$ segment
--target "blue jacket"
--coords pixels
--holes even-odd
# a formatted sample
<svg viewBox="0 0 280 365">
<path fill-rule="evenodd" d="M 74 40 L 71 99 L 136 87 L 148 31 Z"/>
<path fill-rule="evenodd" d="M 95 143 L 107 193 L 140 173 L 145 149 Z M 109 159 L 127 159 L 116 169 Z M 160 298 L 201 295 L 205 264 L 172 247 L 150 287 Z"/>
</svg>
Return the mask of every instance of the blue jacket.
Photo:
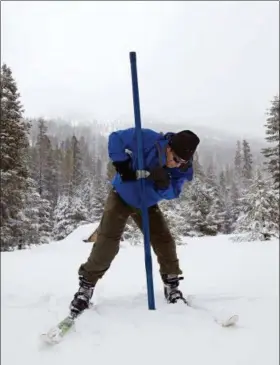
<svg viewBox="0 0 280 365">
<path fill-rule="evenodd" d="M 171 176 L 170 186 L 166 189 L 157 189 L 151 180 L 145 179 L 146 203 L 148 207 L 156 204 L 162 200 L 170 200 L 179 197 L 185 181 L 191 181 L 193 177 L 193 168 L 191 163 L 190 166 L 186 171 L 182 171 L 178 168 L 166 168 Z M 109 157 L 113 161 L 124 161 L 131 157 L 132 168 L 136 170 L 138 168 L 137 159 L 137 140 L 135 127 L 114 132 L 109 135 L 108 146 Z M 154 167 L 159 166 L 164 166 L 166 163 L 166 156 L 165 152 L 169 138 L 174 133 L 168 133 L 164 135 L 156 132 L 150 129 L 142 129 L 143 151 L 143 156 L 144 170 L 149 170 Z M 117 172 L 112 181 L 112 184 L 121 197 L 127 204 L 136 208 L 141 208 L 141 184 L 140 180 L 128 182 L 123 182 Z"/>
</svg>

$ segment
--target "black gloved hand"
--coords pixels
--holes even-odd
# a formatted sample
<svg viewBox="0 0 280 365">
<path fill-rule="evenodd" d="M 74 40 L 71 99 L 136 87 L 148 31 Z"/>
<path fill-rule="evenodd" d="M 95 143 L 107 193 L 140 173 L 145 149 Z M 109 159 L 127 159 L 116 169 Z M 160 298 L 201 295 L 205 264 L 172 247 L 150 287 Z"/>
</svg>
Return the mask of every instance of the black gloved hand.
<svg viewBox="0 0 280 365">
<path fill-rule="evenodd" d="M 127 181 L 135 181 L 136 179 L 136 171 L 132 170 L 130 166 L 131 165 L 131 161 L 129 158 L 128 160 L 122 161 L 116 161 L 112 163 L 114 166 L 117 172 L 120 174 L 122 181 L 126 182 Z"/>
<path fill-rule="evenodd" d="M 169 187 L 170 181 L 170 177 L 167 171 L 162 167 L 156 167 L 151 170 L 150 169 L 150 174 L 148 178 L 149 180 L 153 180 L 155 184 L 158 189 L 166 189 Z"/>
</svg>

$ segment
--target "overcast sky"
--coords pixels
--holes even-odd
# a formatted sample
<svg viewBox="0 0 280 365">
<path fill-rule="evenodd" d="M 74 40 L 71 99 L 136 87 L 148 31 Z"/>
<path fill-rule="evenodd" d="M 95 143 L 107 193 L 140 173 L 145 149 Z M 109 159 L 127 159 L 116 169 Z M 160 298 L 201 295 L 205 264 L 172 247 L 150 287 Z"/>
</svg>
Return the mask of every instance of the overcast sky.
<svg viewBox="0 0 280 365">
<path fill-rule="evenodd" d="M 277 1 L 205 2 L 160 2 L 61 1 L 1 2 L 1 60 L 10 66 L 17 81 L 27 116 L 71 116 L 106 120 L 111 119 L 130 118 L 134 124 L 133 113 L 129 51 L 137 51 L 137 57 L 141 110 L 142 117 L 166 121 L 183 121 L 212 126 L 235 131 L 241 129 L 255 135 L 263 135 L 265 114 L 274 95 L 279 92 L 279 5 Z"/>
</svg>

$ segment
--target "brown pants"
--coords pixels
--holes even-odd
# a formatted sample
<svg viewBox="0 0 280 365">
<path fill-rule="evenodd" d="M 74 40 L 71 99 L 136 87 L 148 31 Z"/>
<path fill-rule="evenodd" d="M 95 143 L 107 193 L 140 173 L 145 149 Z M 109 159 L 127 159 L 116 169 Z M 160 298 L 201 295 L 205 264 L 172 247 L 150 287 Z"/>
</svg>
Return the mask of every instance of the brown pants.
<svg viewBox="0 0 280 365">
<path fill-rule="evenodd" d="M 79 269 L 79 274 L 95 285 L 97 281 L 101 278 L 109 268 L 112 262 L 119 250 L 120 242 L 127 221 L 130 215 L 142 232 L 142 221 L 139 210 L 138 212 L 124 202 L 116 192 L 112 190 L 107 199 L 104 210 L 98 230 L 97 238 L 89 257 L 86 263 L 82 264 Z M 181 274 L 182 272 L 179 267 L 179 264 L 176 252 L 176 245 L 161 211 L 157 205 L 149 208 L 150 235 L 151 245 L 157 257 L 161 274 Z"/>
</svg>

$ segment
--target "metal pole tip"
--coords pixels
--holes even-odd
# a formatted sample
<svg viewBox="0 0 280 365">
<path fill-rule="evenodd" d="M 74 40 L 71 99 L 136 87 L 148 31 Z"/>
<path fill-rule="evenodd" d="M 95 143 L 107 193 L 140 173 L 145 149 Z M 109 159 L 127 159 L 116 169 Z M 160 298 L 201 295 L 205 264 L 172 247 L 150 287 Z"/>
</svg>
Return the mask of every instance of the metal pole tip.
<svg viewBox="0 0 280 365">
<path fill-rule="evenodd" d="M 130 57 L 130 61 L 133 62 L 137 61 L 136 60 L 136 52 L 133 51 L 129 53 Z"/>
</svg>

